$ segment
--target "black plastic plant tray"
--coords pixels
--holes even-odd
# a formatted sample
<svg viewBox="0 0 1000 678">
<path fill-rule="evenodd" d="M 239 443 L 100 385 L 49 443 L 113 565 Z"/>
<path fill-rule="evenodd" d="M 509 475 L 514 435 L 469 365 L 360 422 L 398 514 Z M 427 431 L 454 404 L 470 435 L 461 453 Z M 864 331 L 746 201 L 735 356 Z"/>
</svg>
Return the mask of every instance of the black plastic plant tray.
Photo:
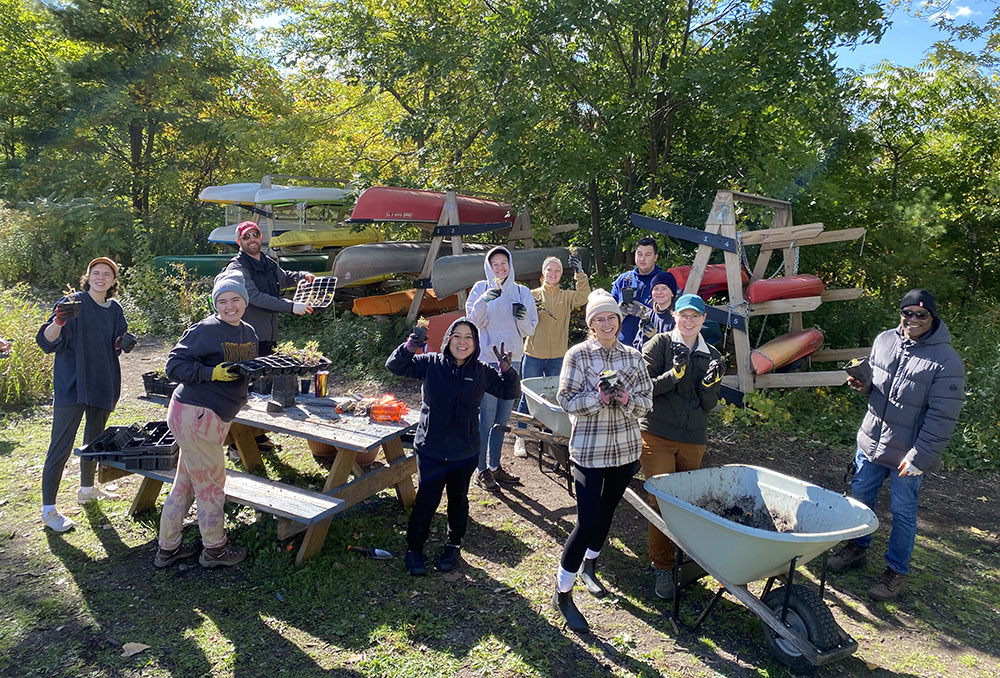
<svg viewBox="0 0 1000 678">
<path fill-rule="evenodd" d="M 149 372 L 142 375 L 144 388 L 147 396 L 156 395 L 170 397 L 178 385 L 177 383 L 159 376 L 157 372 Z"/>
<path fill-rule="evenodd" d="M 150 453 L 122 455 L 122 461 L 126 470 L 168 470 L 176 467 L 178 458 L 178 448 L 174 446 L 163 453 L 148 454 Z"/>
<path fill-rule="evenodd" d="M 113 426 L 109 427 L 81 450 L 81 454 L 86 454 L 106 452 L 119 452 L 131 442 L 143 429 L 137 423 L 129 426 Z"/>
<path fill-rule="evenodd" d="M 256 358 L 251 360 L 234 363 L 231 367 L 244 375 L 253 378 L 264 376 L 294 375 L 307 376 L 327 367 L 331 362 L 323 356 L 317 365 L 307 365 L 296 358 L 283 355 L 270 355 Z"/>
</svg>

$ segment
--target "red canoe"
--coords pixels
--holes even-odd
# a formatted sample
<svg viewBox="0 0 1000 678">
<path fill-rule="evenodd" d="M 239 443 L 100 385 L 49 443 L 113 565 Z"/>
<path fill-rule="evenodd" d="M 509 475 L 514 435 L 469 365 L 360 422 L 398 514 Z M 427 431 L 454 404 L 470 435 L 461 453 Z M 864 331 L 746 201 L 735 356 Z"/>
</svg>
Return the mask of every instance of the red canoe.
<svg viewBox="0 0 1000 678">
<path fill-rule="evenodd" d="M 700 285 L 698 293 L 703 299 L 707 300 L 716 293 L 728 290 L 726 268 L 724 264 L 712 264 L 706 266 Z M 681 294 L 692 269 L 690 265 L 670 267 L 667 271 L 672 274 L 677 282 Z M 745 271 L 741 270 L 741 280 L 744 285 L 748 282 L 749 278 Z"/>
<path fill-rule="evenodd" d="M 378 186 L 364 190 L 355 204 L 350 222 L 390 221 L 438 223 L 445 201 L 445 193 L 405 188 Z M 511 204 L 468 196 L 458 195 L 457 200 L 460 224 L 480 224 L 506 222 L 513 222 L 515 215 Z"/>
<path fill-rule="evenodd" d="M 821 279 L 814 275 L 808 274 L 756 280 L 748 286 L 745 292 L 745 298 L 751 303 L 757 303 L 774 300 L 797 298 L 822 295 L 825 287 Z"/>
<path fill-rule="evenodd" d="M 781 335 L 752 351 L 751 358 L 754 373 L 759 375 L 767 373 L 784 366 L 817 350 L 823 344 L 823 333 L 816 329 L 806 329 Z"/>
</svg>

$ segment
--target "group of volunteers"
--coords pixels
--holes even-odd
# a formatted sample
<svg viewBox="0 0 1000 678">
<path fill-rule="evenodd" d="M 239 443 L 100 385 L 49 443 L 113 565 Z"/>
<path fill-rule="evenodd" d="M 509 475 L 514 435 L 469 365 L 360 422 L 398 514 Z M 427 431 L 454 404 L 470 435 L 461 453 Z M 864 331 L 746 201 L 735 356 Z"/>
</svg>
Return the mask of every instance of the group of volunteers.
<svg viewBox="0 0 1000 678">
<path fill-rule="evenodd" d="M 451 323 L 440 347 L 426 347 L 427 329 L 418 325 L 385 362 L 390 373 L 422 380 L 422 400 L 413 445 L 418 471 L 418 490 L 407 524 L 405 566 L 412 576 L 428 573 L 424 551 L 434 514 L 447 491 L 447 542 L 434 563 L 440 572 L 456 569 L 468 523 L 470 482 L 491 493 L 520 481 L 502 463 L 503 431 L 515 406 L 527 410 L 519 379 L 558 375 L 557 401 L 572 421 L 569 449 L 578 515 L 556 570 L 552 603 L 571 630 L 586 631 L 589 626 L 571 596 L 577 577 L 595 597 L 607 593 L 595 570 L 617 506 L 639 468 L 646 477 L 699 468 L 707 446 L 708 413 L 716 406 L 726 364 L 715 344 L 721 336 L 717 326 L 706 326 L 706 304 L 699 295 L 679 293 L 674 275 L 657 267 L 657 241 L 643 237 L 635 249 L 635 268 L 617 277 L 610 292 L 591 288 L 578 255 L 569 256 L 574 288 L 562 288 L 563 264 L 556 256 L 543 261 L 541 284 L 532 290 L 516 282 L 513 257 L 507 247 L 493 247 L 484 258 L 484 278 L 470 292 L 463 317 Z M 156 568 L 196 555 L 204 567 L 234 566 L 247 552 L 228 543 L 224 526 L 225 442 L 231 421 L 248 398 L 249 380 L 227 368 L 232 363 L 271 353 L 277 340 L 276 313 L 307 314 L 313 309 L 280 297 L 281 289 L 312 274 L 286 272 L 261 249 L 261 230 L 251 221 L 237 227 L 239 253 L 215 280 L 212 295 L 214 313 L 188 328 L 166 358 L 166 375 L 179 384 L 170 400 L 166 421 L 181 449 L 175 479 L 161 513 Z M 850 388 L 869 394 L 868 411 L 859 432 L 852 495 L 873 508 L 880 487 L 888 478 L 893 518 L 885 569 L 870 592 L 877 598 L 894 598 L 902 592 L 916 535 L 917 494 L 926 471 L 935 468 L 956 423 L 964 396 L 964 370 L 931 293 L 917 288 L 902 298 L 899 325 L 878 335 L 870 353 L 871 380 L 849 379 Z M 40 347 L 55 356 L 52 436 L 42 477 L 42 521 L 60 533 L 74 524 L 55 507 L 56 493 L 82 418 L 86 415 L 84 445 L 102 432 L 122 390 L 119 355 L 135 346 L 120 305 L 113 298 L 118 288 L 118 265 L 104 256 L 89 263 L 79 291 L 60 299 L 36 336 Z M 674 545 L 656 527 L 649 525 L 649 548 L 655 596 L 673 599 Z M 829 560 L 834 572 L 865 564 L 871 536 L 850 542 Z M 95 464 L 81 460 L 80 504 L 110 495 L 95 485 Z M 587 339 L 569 347 L 570 314 L 584 306 Z M 182 543 L 182 522 L 196 501 L 200 541 Z M 516 436 L 515 455 L 526 455 L 522 439 Z"/>
</svg>

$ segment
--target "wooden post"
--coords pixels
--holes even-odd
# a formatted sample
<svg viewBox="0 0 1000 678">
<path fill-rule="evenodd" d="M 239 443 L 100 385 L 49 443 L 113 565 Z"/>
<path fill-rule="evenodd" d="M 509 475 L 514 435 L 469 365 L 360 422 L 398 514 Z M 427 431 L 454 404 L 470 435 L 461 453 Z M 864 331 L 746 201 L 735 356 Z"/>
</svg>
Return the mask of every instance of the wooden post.
<svg viewBox="0 0 1000 678">
<path fill-rule="evenodd" d="M 459 225 L 459 219 L 457 205 L 457 193 L 453 190 L 448 190 L 445 195 L 445 201 L 438 222 L 436 226 Z M 430 279 L 435 261 L 442 245 L 444 237 L 439 235 L 432 237 L 426 260 L 418 278 L 424 280 Z M 414 289 L 414 294 L 407 317 L 407 325 L 414 325 L 419 315 L 421 305 L 426 290 L 422 287 Z M 461 247 L 461 241 L 459 237 L 459 247 Z"/>
<path fill-rule="evenodd" d="M 296 555 L 296 564 L 300 565 L 306 560 L 316 554 L 322 547 L 333 517 L 318 522 L 308 527 L 300 547 Z M 334 488 L 344 484 L 351 473 L 356 461 L 356 451 L 338 447 L 338 452 L 332 465 L 323 489 L 324 494 Z"/>
<path fill-rule="evenodd" d="M 415 501 L 416 493 L 411 475 L 408 474 L 395 485 L 397 497 L 404 507 L 410 507 Z M 383 443 L 382 447 L 387 461 L 391 463 L 396 460 L 404 457 L 405 453 L 402 445 L 402 441 L 398 436 Z"/>
<path fill-rule="evenodd" d="M 245 469 L 252 473 L 263 466 L 260 450 L 255 437 L 262 430 L 234 422 L 230 428 L 230 435 L 238 452 Z"/>
</svg>

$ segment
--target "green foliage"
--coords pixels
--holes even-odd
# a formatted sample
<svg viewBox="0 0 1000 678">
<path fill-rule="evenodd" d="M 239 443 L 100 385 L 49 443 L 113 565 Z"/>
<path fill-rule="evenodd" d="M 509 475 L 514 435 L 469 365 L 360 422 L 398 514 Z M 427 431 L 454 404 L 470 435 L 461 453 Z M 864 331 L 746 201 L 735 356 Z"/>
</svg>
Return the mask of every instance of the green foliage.
<svg viewBox="0 0 1000 678">
<path fill-rule="evenodd" d="M 971 313 L 953 328 L 953 344 L 965 361 L 966 373 L 966 398 L 957 429 L 943 457 L 945 465 L 973 469 L 1000 469 L 1000 350 L 1000 308 L 994 308 Z"/>
<path fill-rule="evenodd" d="M 774 397 L 761 391 L 756 391 L 744 395 L 743 406 L 739 407 L 731 403 L 724 404 L 718 412 L 724 424 L 730 426 L 735 424 L 758 427 L 766 429 L 773 428 L 779 429 L 790 421 L 792 415 L 783 403 L 780 394 Z"/>
<path fill-rule="evenodd" d="M 329 310 L 309 316 L 278 315 L 279 335 L 283 341 L 299 344 L 311 341 L 317 342 L 323 355 L 331 360 L 330 371 L 342 377 L 385 379 L 390 376 L 384 367 L 386 359 L 404 339 L 407 330 L 405 318 L 359 317 L 347 311 L 339 313 Z"/>
<path fill-rule="evenodd" d="M 197 277 L 180 264 L 172 264 L 170 273 L 158 268 L 148 260 L 126 269 L 122 274 L 122 291 L 120 300 L 132 333 L 150 333 L 168 337 L 177 337 L 189 326 L 212 313 L 211 302 L 211 292 L 213 281 L 212 277 Z"/>
<path fill-rule="evenodd" d="M 47 317 L 47 311 L 29 300 L 27 287 L 23 284 L 0 290 L 0 336 L 14 342 L 8 358 L 0 360 L 0 401 L 5 409 L 19 408 L 37 403 L 50 393 L 52 380 L 53 357 L 42 352 L 35 340 L 36 332 Z"/>
</svg>

